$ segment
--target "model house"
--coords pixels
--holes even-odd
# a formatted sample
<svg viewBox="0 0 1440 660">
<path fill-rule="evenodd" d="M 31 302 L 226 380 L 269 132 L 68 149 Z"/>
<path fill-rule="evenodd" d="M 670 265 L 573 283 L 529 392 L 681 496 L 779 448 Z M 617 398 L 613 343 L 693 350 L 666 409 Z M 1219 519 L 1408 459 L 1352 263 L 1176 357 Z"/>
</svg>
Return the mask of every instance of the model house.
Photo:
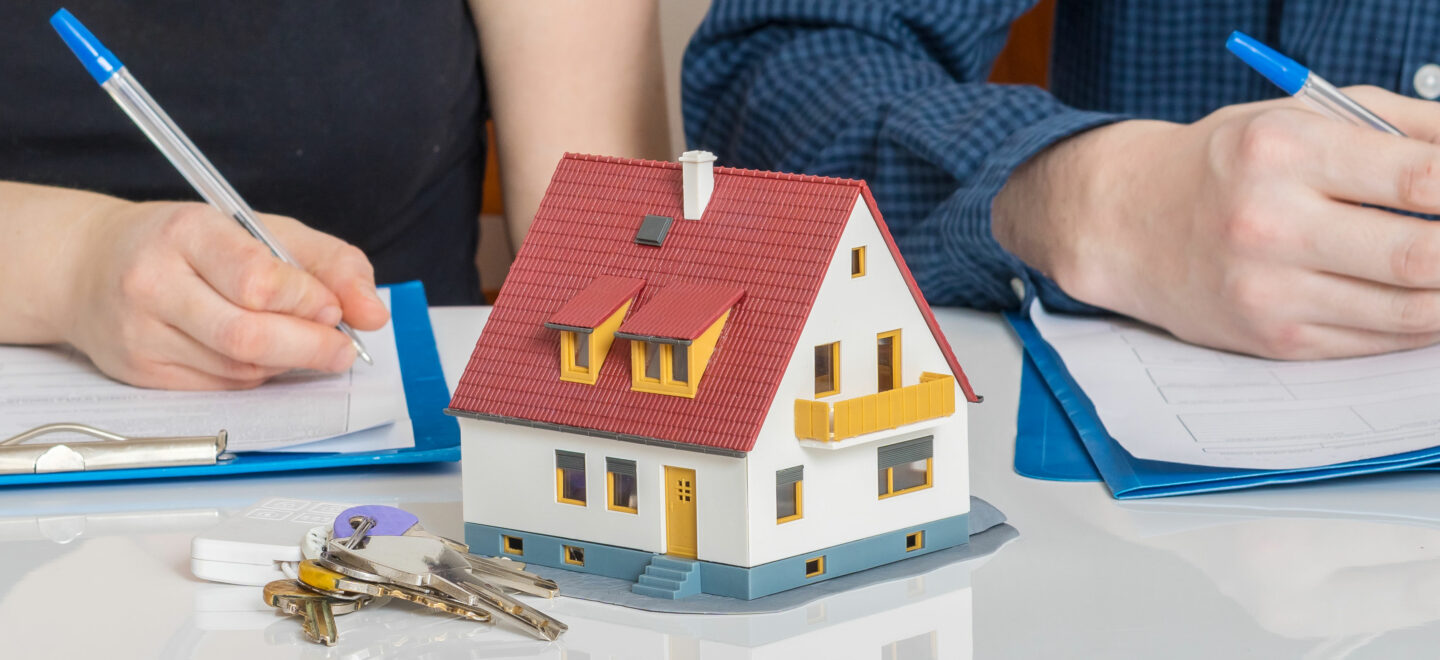
<svg viewBox="0 0 1440 660">
<path fill-rule="evenodd" d="M 707 152 L 686 152 L 677 164 L 567 154 L 560 163 L 457 389 L 449 413 L 461 417 L 466 538 L 475 551 L 634 581 L 636 593 L 673 598 L 701 592 L 750 599 L 968 542 L 969 497 L 966 401 L 979 402 L 892 241 L 865 182 L 717 167 Z"/>
</svg>

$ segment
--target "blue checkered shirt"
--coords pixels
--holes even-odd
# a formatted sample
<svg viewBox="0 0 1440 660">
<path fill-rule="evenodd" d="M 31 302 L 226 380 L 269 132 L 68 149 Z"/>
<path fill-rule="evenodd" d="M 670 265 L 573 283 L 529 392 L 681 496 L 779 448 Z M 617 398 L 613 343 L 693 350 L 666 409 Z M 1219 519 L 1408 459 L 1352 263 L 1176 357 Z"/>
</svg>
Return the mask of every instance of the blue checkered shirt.
<svg viewBox="0 0 1440 660">
<path fill-rule="evenodd" d="M 1413 74 L 1423 64 L 1440 60 L 1440 10 L 1426 0 L 1229 0 L 1185 1 L 1060 0 L 1057 7 L 1049 90 L 984 82 L 1014 20 L 1034 3 L 1028 0 L 716 0 L 685 55 L 683 89 L 686 134 L 692 146 L 717 152 L 721 164 L 866 179 L 925 296 L 934 304 L 956 304 L 991 309 L 1013 307 L 1038 295 L 1048 306 L 1067 311 L 1096 311 L 1064 294 L 1054 283 L 1000 247 L 989 230 L 991 202 L 1014 169 L 1046 146 L 1089 128 L 1130 117 L 1190 122 L 1224 105 L 1278 97 L 1281 92 L 1224 49 L 1229 32 L 1241 29 L 1316 70 L 1336 85 L 1371 84 L 1414 96 Z M 1023 301 L 1011 285 L 1016 278 L 1024 285 Z"/>
</svg>

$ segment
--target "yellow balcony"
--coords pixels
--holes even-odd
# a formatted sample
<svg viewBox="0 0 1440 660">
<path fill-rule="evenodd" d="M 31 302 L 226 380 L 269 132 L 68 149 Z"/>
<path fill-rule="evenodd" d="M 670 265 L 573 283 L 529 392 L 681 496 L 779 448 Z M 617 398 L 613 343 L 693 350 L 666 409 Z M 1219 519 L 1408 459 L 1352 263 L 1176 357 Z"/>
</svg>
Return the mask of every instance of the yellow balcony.
<svg viewBox="0 0 1440 660">
<path fill-rule="evenodd" d="M 878 431 L 886 430 L 926 420 L 950 416 L 955 412 L 955 384 L 953 376 L 926 372 L 921 374 L 920 383 L 888 391 L 838 401 L 833 403 L 804 399 L 795 399 L 795 430 L 797 439 L 834 442 Z"/>
</svg>

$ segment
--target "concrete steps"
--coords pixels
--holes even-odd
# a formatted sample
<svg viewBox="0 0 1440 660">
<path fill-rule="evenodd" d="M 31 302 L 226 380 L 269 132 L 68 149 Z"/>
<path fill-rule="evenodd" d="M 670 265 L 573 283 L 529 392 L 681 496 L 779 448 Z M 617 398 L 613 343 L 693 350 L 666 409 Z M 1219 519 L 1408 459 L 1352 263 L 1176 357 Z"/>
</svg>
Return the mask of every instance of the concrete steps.
<svg viewBox="0 0 1440 660">
<path fill-rule="evenodd" d="M 700 575 L 698 562 L 657 555 L 647 566 L 630 590 L 635 593 L 648 596 L 673 600 L 687 597 L 700 593 Z"/>
</svg>

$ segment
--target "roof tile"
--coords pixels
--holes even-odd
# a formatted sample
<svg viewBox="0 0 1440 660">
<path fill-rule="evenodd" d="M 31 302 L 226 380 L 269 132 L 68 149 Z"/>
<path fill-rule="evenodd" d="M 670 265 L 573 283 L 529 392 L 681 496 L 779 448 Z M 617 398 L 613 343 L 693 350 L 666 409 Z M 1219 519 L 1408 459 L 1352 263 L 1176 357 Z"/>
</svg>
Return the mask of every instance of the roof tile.
<svg viewBox="0 0 1440 660">
<path fill-rule="evenodd" d="M 644 307 L 631 314 L 619 327 L 619 332 L 633 335 L 691 340 L 699 336 L 723 314 L 741 300 L 745 292 L 739 287 L 731 284 L 715 284 L 688 282 L 677 282 L 656 293 Z"/>
<path fill-rule="evenodd" d="M 701 221 L 676 221 L 661 248 L 636 244 L 633 239 L 645 214 L 683 216 L 680 164 L 568 154 L 561 161 L 452 399 L 451 407 L 459 411 L 579 427 L 728 451 L 749 452 L 754 444 L 854 204 L 867 203 L 898 261 L 899 256 L 863 181 L 716 167 L 712 197 Z M 542 327 L 597 280 L 608 278 L 644 281 L 630 314 L 634 320 L 654 301 L 666 308 L 663 292 L 701 283 L 711 292 L 742 292 L 720 337 L 695 399 L 631 391 L 628 354 L 628 342 L 614 341 L 595 385 L 560 381 L 557 331 Z M 977 400 L 902 260 L 901 271 L 969 400 Z M 716 305 L 694 305 L 711 311 L 675 322 L 675 332 L 689 334 L 700 317 L 710 315 Z"/>
<path fill-rule="evenodd" d="M 628 278 L 603 275 L 594 279 L 576 295 L 567 301 L 561 308 L 548 318 L 547 323 L 564 326 L 586 328 L 595 328 L 618 309 L 627 301 L 633 299 L 644 285 L 644 280 L 636 278 Z"/>
</svg>

